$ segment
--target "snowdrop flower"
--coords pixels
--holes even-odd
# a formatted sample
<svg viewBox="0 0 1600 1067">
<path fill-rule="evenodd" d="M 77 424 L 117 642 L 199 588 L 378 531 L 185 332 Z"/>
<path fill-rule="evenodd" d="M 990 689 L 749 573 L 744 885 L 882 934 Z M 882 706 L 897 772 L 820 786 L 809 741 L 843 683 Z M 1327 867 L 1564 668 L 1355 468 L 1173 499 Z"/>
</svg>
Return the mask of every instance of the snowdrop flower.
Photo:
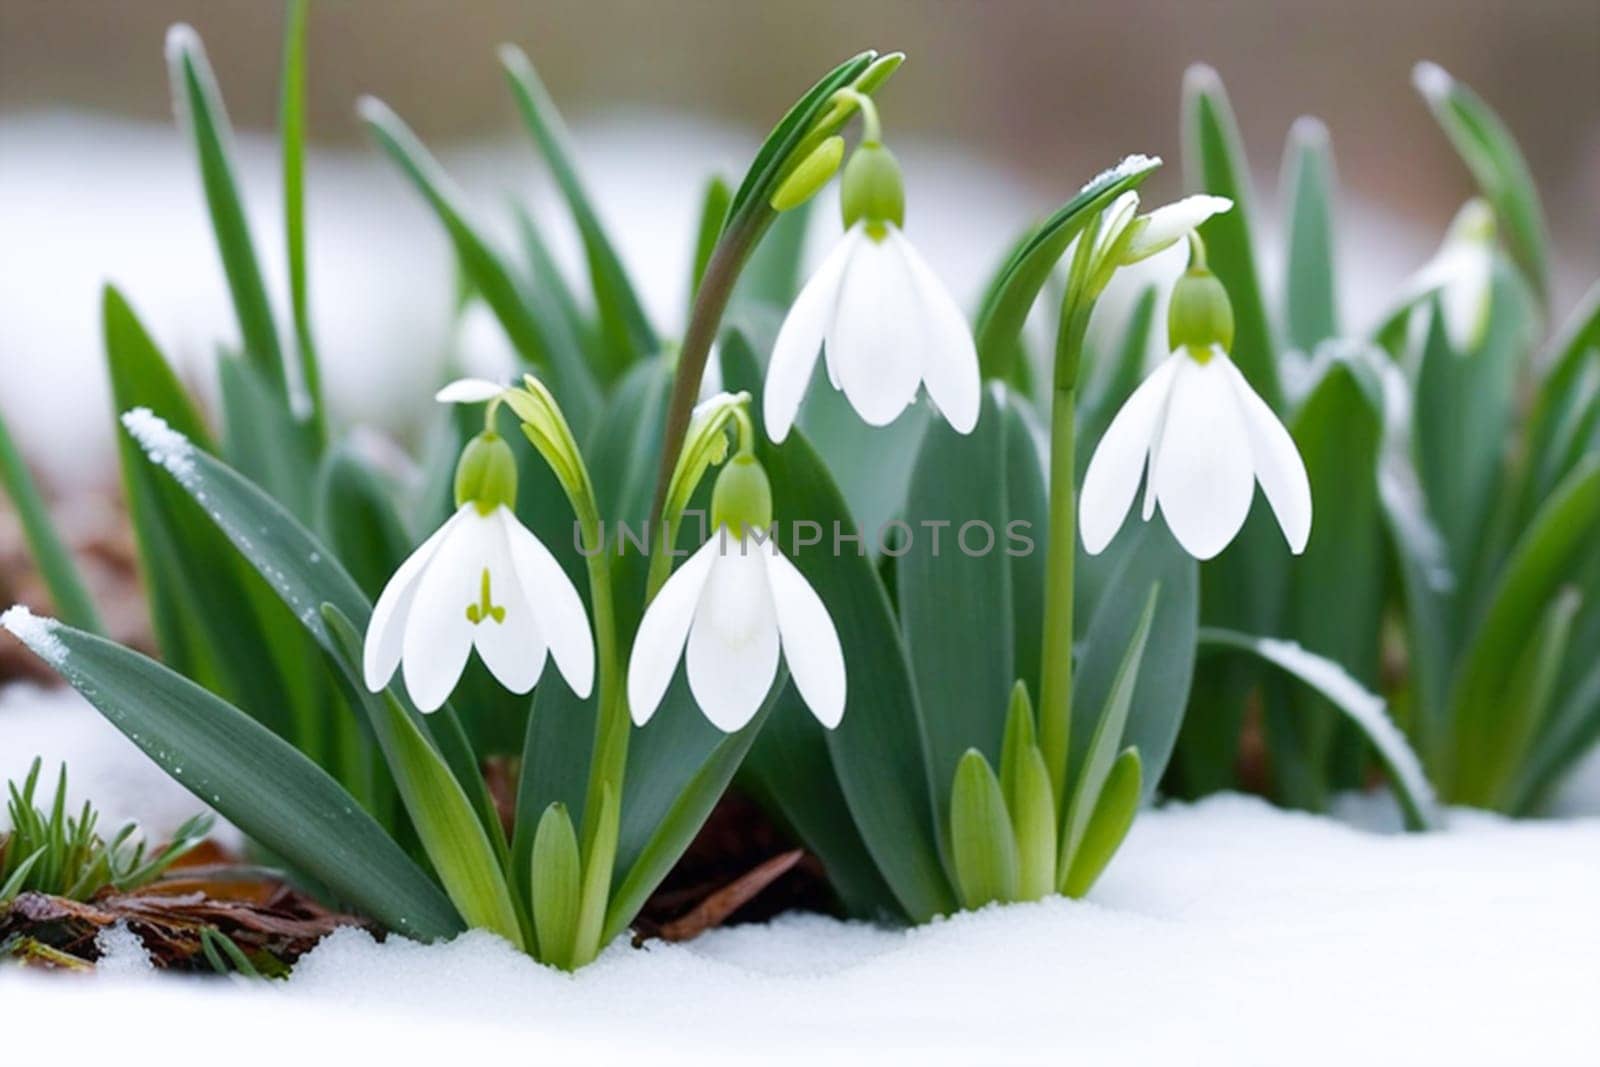
<svg viewBox="0 0 1600 1067">
<path fill-rule="evenodd" d="M 1102 261 L 1125 237 L 1116 266 L 1129 265 L 1149 258 L 1182 240 L 1213 216 L 1230 210 L 1233 202 L 1228 198 L 1205 194 L 1192 195 L 1142 215 L 1137 214 L 1140 201 L 1138 193 L 1130 190 L 1117 197 L 1105 211 L 1101 228 L 1096 238 L 1095 258 Z"/>
<path fill-rule="evenodd" d="M 746 726 L 764 702 L 776 676 L 781 649 L 798 692 L 815 717 L 827 728 L 838 726 L 845 707 L 846 677 L 840 640 L 825 605 L 798 569 L 778 551 L 771 538 L 771 494 L 766 475 L 754 457 L 744 452 L 729 462 L 717 479 L 712 502 L 713 536 L 671 575 L 647 608 L 635 640 L 628 671 L 627 694 L 634 723 L 644 725 L 659 706 L 682 657 L 693 697 L 710 723 L 728 733 Z"/>
<path fill-rule="evenodd" d="M 458 463 L 455 482 L 456 512 L 401 565 L 378 598 L 366 633 L 363 668 L 366 686 L 375 693 L 383 689 L 401 666 L 406 687 L 417 707 L 427 713 L 438 709 L 455 688 L 473 648 L 499 683 L 516 694 L 530 691 L 542 675 L 548 653 L 574 692 L 585 698 L 592 689 L 595 668 L 593 642 L 584 603 L 554 556 L 515 516 L 516 463 L 509 445 L 490 429 L 470 441 Z M 481 402 L 501 396 L 506 387 L 469 378 L 442 389 L 437 398 L 444 402 Z"/>
<path fill-rule="evenodd" d="M 974 429 L 980 408 L 980 377 L 975 345 L 962 311 L 903 233 L 904 198 L 898 162 L 878 140 L 876 117 L 868 102 L 862 104 L 866 125 L 863 140 L 843 170 L 841 196 L 845 233 L 801 292 L 781 326 L 768 367 L 763 406 L 767 430 L 775 442 L 784 440 L 794 423 L 821 349 L 831 385 L 842 391 L 862 419 L 874 427 L 890 424 L 914 401 L 921 384 L 953 428 L 965 434 Z"/>
<path fill-rule="evenodd" d="M 1446 334 L 1454 351 L 1461 355 L 1474 351 L 1481 342 L 1489 320 L 1496 227 L 1493 211 L 1483 199 L 1473 198 L 1458 211 L 1439 250 L 1404 286 L 1404 304 L 1414 304 L 1436 293 Z"/>
<path fill-rule="evenodd" d="M 1195 237 L 1195 263 L 1174 287 L 1169 312 L 1170 356 L 1132 394 L 1110 424 L 1090 460 L 1081 491 L 1079 517 L 1084 548 L 1093 555 L 1105 549 L 1122 524 L 1144 477 L 1143 519 L 1150 519 L 1158 503 L 1171 531 L 1185 550 L 1202 561 L 1217 556 L 1243 527 L 1258 481 L 1291 548 L 1296 555 L 1304 550 L 1310 532 L 1312 505 L 1307 471 L 1289 433 L 1228 357 L 1233 331 L 1232 309 L 1221 283 L 1207 271 Z"/>
</svg>

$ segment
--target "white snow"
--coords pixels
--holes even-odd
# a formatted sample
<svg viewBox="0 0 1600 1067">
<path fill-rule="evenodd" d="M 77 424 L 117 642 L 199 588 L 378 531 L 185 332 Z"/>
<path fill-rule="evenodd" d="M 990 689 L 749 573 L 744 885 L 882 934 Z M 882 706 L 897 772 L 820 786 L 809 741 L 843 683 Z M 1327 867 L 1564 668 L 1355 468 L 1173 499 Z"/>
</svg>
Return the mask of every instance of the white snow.
<svg viewBox="0 0 1600 1067">
<path fill-rule="evenodd" d="M 165 774 L 134 745 L 70 688 L 42 689 L 28 684 L 0 688 L 0 790 L 5 780 L 22 780 L 35 756 L 44 762 L 36 804 L 45 805 L 53 801 L 57 767 L 64 762 L 68 769 L 69 810 L 90 799 L 100 813 L 101 829 L 114 831 L 126 822 L 138 822 L 147 840 L 161 841 L 186 820 L 207 806 Z M 238 849 L 244 842 L 236 829 L 219 818 L 212 836 L 227 848 Z M 51 621 L 29 616 L 31 623 L 47 629 Z M 11 629 L 17 608 L 5 614 L 6 628 Z"/>
<path fill-rule="evenodd" d="M 1455 81 L 1441 66 L 1431 61 L 1420 61 L 1413 67 L 1412 78 L 1414 87 L 1432 103 L 1438 104 L 1451 93 Z"/>
<path fill-rule="evenodd" d="M 95 938 L 95 945 L 100 954 L 96 970 L 101 977 L 126 978 L 152 974 L 155 969 L 150 957 L 138 935 L 123 922 L 119 922 L 100 931 Z"/>
<path fill-rule="evenodd" d="M 1090 900 L 994 908 L 905 932 L 793 913 L 767 925 L 721 929 L 686 945 L 615 943 L 595 965 L 572 977 L 538 966 L 489 934 L 474 933 L 435 947 L 341 930 L 305 958 L 288 984 L 48 979 L 0 967 L 0 1004 L 39 1023 L 90 1016 L 109 1032 L 182 1016 L 191 1047 L 292 1030 L 300 1050 L 354 1048 L 411 1062 L 425 1050 L 449 1050 L 459 1058 L 514 1047 L 524 1060 L 680 1062 L 879 1062 L 912 1053 L 930 1063 L 1406 1064 L 1591 1064 L 1600 1040 L 1600 969 L 1594 962 L 1600 943 L 1600 789 L 1569 790 L 1566 808 L 1589 816 L 1520 823 L 1453 809 L 1448 830 L 1423 836 L 1374 832 L 1397 819 L 1387 800 L 1346 797 L 1337 819 L 1277 811 L 1260 800 L 1230 795 L 1146 813 Z M 17 687 L 0 693 L 0 773 L 17 774 L 34 752 L 71 761 L 74 787 L 108 810 L 169 829 L 197 805 L 72 695 Z M 142 973 L 132 936 L 106 933 L 116 975 Z"/>
<path fill-rule="evenodd" d="M 122 414 L 121 423 L 152 461 L 166 470 L 181 483 L 193 476 L 193 445 L 184 435 L 172 429 L 166 421 L 146 407 L 137 407 Z"/>
<path fill-rule="evenodd" d="M 59 624 L 56 620 L 35 615 L 25 606 L 17 604 L 0 613 L 0 627 L 8 631 L 27 646 L 32 652 L 53 667 L 58 667 L 66 661 L 68 650 L 55 632 Z"/>
</svg>

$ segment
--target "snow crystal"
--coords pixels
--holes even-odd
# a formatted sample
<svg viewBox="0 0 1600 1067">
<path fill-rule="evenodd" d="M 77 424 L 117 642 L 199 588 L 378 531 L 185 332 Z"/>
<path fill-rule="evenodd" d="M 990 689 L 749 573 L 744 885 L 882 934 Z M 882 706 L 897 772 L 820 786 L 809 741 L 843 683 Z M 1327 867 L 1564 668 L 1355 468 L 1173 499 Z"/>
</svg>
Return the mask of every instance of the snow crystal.
<svg viewBox="0 0 1600 1067">
<path fill-rule="evenodd" d="M 60 624 L 54 619 L 34 615 L 25 605 L 17 604 L 0 614 L 0 627 L 7 630 L 20 640 L 36 655 L 53 668 L 60 668 L 68 656 L 68 649 L 55 632 Z"/>
<path fill-rule="evenodd" d="M 145 407 L 137 407 L 124 413 L 121 418 L 122 424 L 151 460 L 165 469 L 181 483 L 193 477 L 193 446 L 185 436 L 171 428 L 166 421 Z"/>
<path fill-rule="evenodd" d="M 123 978 L 153 973 L 154 969 L 148 953 L 139 937 L 124 922 L 120 921 L 114 925 L 104 928 L 96 935 L 95 945 L 100 955 L 96 970 L 99 975 Z"/>
<path fill-rule="evenodd" d="M 1162 161 L 1160 157 L 1154 157 L 1136 153 L 1124 157 L 1120 162 L 1101 172 L 1081 187 L 1080 195 L 1139 172 L 1161 165 Z"/>
</svg>

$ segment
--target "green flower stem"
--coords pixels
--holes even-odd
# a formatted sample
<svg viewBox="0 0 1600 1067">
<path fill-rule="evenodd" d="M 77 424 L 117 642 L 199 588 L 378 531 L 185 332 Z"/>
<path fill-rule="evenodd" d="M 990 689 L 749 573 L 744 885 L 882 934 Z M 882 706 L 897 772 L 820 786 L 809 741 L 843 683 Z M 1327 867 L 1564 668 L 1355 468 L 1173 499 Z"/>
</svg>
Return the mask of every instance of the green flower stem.
<svg viewBox="0 0 1600 1067">
<path fill-rule="evenodd" d="M 1072 709 L 1076 527 L 1076 490 L 1075 477 L 1076 391 L 1083 344 L 1094 303 L 1114 270 L 1115 256 L 1106 256 L 1098 263 L 1095 250 L 1104 216 L 1097 216 L 1078 237 L 1057 331 L 1051 421 L 1049 513 L 1039 707 L 1039 744 L 1049 775 L 1057 812 L 1062 812 L 1066 797 Z"/>
<path fill-rule="evenodd" d="M 1063 307 L 1058 338 L 1051 417 L 1049 511 L 1039 709 L 1039 742 L 1048 771 L 1058 812 L 1065 799 L 1071 720 L 1071 694 L 1073 681 L 1074 577 L 1076 544 L 1075 419 L 1076 387 L 1081 351 L 1092 305 L 1079 310 L 1070 299 Z"/>
<path fill-rule="evenodd" d="M 573 964 L 580 967 L 598 955 L 601 923 L 605 913 L 615 859 L 617 832 L 605 823 L 618 819 L 617 805 L 604 803 L 607 793 L 616 798 L 622 795 L 631 723 L 623 688 L 622 662 L 617 637 L 610 553 L 602 551 L 588 556 L 587 562 L 596 640 L 598 705 L 595 743 L 586 793 L 581 837 L 584 878 L 583 922 L 577 932 Z M 580 529 L 586 545 L 599 545 L 604 531 L 590 494 L 587 504 L 579 509 Z"/>
<path fill-rule="evenodd" d="M 778 214 L 764 204 L 754 207 L 745 218 L 731 220 L 708 261 L 681 346 L 666 419 L 656 493 L 648 528 L 658 530 L 667 505 L 667 494 L 682 451 L 712 345 L 741 272 L 749 256 Z"/>
</svg>

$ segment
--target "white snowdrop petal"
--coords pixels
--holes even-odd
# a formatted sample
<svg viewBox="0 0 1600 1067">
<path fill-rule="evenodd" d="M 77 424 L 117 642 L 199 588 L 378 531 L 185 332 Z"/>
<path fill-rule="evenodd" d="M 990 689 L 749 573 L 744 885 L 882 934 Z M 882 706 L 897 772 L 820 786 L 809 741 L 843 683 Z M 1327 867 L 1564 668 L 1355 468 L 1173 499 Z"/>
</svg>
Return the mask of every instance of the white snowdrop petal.
<svg viewBox="0 0 1600 1067">
<path fill-rule="evenodd" d="M 442 705 L 455 687 L 473 645 L 473 625 L 467 615 L 467 607 L 478 600 L 484 557 L 483 542 L 491 527 L 476 512 L 465 512 L 438 548 L 419 581 L 404 629 L 402 671 L 408 692 L 420 711 L 432 712 Z"/>
<path fill-rule="evenodd" d="M 506 391 L 505 385 L 484 379 L 474 378 L 462 378 L 447 384 L 436 393 L 434 398 L 436 402 L 449 404 L 474 403 L 486 402 Z"/>
<path fill-rule="evenodd" d="M 981 405 L 981 381 L 976 347 L 967 321 L 958 305 L 912 244 L 897 230 L 891 230 L 886 241 L 895 247 L 911 277 L 919 298 L 926 349 L 923 354 L 922 376 L 929 395 L 951 426 L 962 434 L 970 433 L 976 425 Z"/>
<path fill-rule="evenodd" d="M 1128 398 L 1112 420 L 1095 449 L 1088 465 L 1079 498 L 1078 521 L 1085 550 L 1092 555 L 1103 551 L 1120 528 L 1136 494 L 1167 400 L 1176 369 L 1176 360 L 1188 357 L 1173 355 L 1161 364 Z"/>
<path fill-rule="evenodd" d="M 1468 354 L 1475 351 L 1482 339 L 1483 330 L 1487 322 L 1491 294 L 1492 258 L 1487 248 L 1463 249 L 1452 257 L 1453 272 L 1440 289 L 1439 299 L 1446 333 L 1456 354 Z"/>
<path fill-rule="evenodd" d="M 1173 379 L 1161 447 L 1154 470 L 1156 492 L 1160 507 L 1172 532 L 1187 552 L 1201 560 L 1212 558 L 1228 545 L 1246 520 L 1254 490 L 1254 469 L 1242 412 L 1223 361 L 1214 357 L 1203 365 L 1182 354 Z"/>
<path fill-rule="evenodd" d="M 451 529 L 461 518 L 462 512 L 458 511 L 406 558 L 385 586 L 374 608 L 368 624 L 363 651 L 363 671 L 365 684 L 370 691 L 377 692 L 385 687 L 401 662 L 405 626 L 421 574 Z"/>
<path fill-rule="evenodd" d="M 869 426 L 889 425 L 914 399 L 919 385 L 926 333 L 918 288 L 890 239 L 879 241 L 864 235 L 858 242 L 842 278 L 836 310 L 826 338 L 830 362 L 851 405 Z"/>
<path fill-rule="evenodd" d="M 1102 213 L 1103 222 L 1097 236 L 1093 252 L 1096 257 L 1102 256 L 1135 218 L 1140 201 L 1138 191 L 1130 190 L 1119 195 Z M 1063 257 L 1062 262 L 1068 263 L 1072 262 L 1070 254 Z"/>
<path fill-rule="evenodd" d="M 688 636 L 685 661 L 691 692 L 706 718 L 719 729 L 731 733 L 745 726 L 760 708 L 775 679 L 779 658 L 779 632 L 761 548 L 729 539 L 726 549 L 716 556 L 705 583 Z"/>
<path fill-rule="evenodd" d="M 1214 359 L 1225 367 L 1238 399 L 1250 445 L 1255 474 L 1292 551 L 1297 555 L 1303 551 L 1308 540 L 1312 521 L 1312 496 L 1304 463 L 1289 432 L 1228 357 L 1219 353 Z"/>
<path fill-rule="evenodd" d="M 858 225 L 845 233 L 803 289 L 791 307 L 778 333 L 769 363 L 763 395 L 763 416 L 771 440 L 782 442 L 793 426 L 825 337 L 827 324 L 835 309 L 840 282 L 862 232 Z"/>
<path fill-rule="evenodd" d="M 1145 216 L 1145 225 L 1130 242 L 1127 256 L 1131 259 L 1143 258 L 1158 252 L 1183 238 L 1213 216 L 1230 210 L 1233 205 L 1229 198 L 1198 193 L 1156 209 Z"/>
<path fill-rule="evenodd" d="M 474 647 L 493 676 L 509 691 L 520 694 L 529 692 L 538 681 L 545 665 L 548 646 L 534 615 L 532 596 L 541 591 L 527 589 L 512 561 L 508 525 L 516 523 L 508 509 L 502 506 L 488 516 L 492 531 L 484 540 L 485 556 L 483 562 L 490 575 L 490 598 L 493 605 L 503 609 L 504 616 L 497 620 L 492 613 L 473 625 Z"/>
<path fill-rule="evenodd" d="M 641 726 L 652 716 L 668 689 L 680 658 L 708 575 L 717 556 L 719 538 L 714 536 L 684 562 L 667 580 L 647 608 L 636 635 L 630 658 L 627 681 L 628 700 L 633 721 Z"/>
<path fill-rule="evenodd" d="M 831 616 L 817 593 L 793 563 L 773 548 L 766 555 L 765 561 L 784 658 L 800 695 L 819 722 L 830 730 L 841 722 L 846 700 L 846 671 L 840 640 Z"/>
<path fill-rule="evenodd" d="M 586 609 L 576 587 L 547 548 L 502 504 L 495 513 L 503 529 L 517 579 L 532 610 L 534 624 L 571 689 L 580 698 L 587 697 L 592 690 L 595 670 L 594 642 Z"/>
</svg>

